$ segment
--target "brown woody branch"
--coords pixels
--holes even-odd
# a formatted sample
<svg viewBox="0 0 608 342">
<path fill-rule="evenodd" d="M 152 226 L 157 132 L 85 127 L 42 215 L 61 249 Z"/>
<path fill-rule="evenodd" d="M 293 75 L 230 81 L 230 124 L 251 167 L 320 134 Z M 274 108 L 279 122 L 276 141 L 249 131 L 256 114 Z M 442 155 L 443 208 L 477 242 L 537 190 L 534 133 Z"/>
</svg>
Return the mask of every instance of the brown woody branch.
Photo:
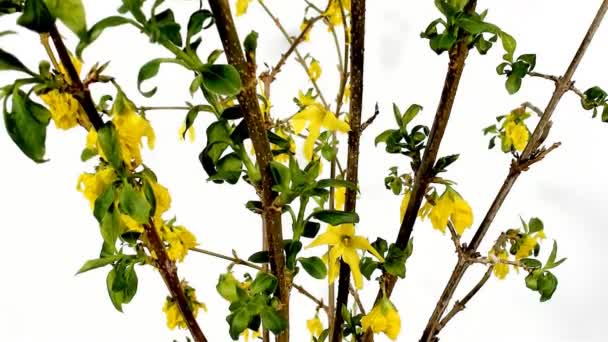
<svg viewBox="0 0 608 342">
<path fill-rule="evenodd" d="M 480 245 L 496 215 L 520 174 L 527 169 L 519 163 L 529 164 L 524 166 L 528 166 L 535 162 L 534 155 L 544 155 L 560 145 L 554 145 L 540 154 L 538 150 L 539 144 L 545 138 L 551 123 L 550 119 L 564 93 L 570 89 L 572 78 L 608 8 L 608 0 L 604 0 L 568 68 L 564 76 L 558 78 L 555 90 L 525 149 L 520 157 L 512 162 L 510 170 L 494 200 L 469 245 L 468 252 L 473 254 Z M 436 305 L 435 309 L 427 325 L 420 341 L 425 342 L 432 341 L 439 332 L 439 319 L 444 312 L 467 268 L 468 264 L 459 261 L 455 267 L 448 283 Z"/>
<path fill-rule="evenodd" d="M 351 76 L 351 98 L 349 110 L 350 114 L 349 118 L 350 130 L 348 137 L 348 148 L 347 159 L 346 180 L 354 184 L 358 184 L 358 170 L 360 145 L 363 87 L 364 60 L 365 36 L 365 20 L 366 0 L 353 0 L 351 4 L 351 37 L 352 37 L 350 54 Z M 338 289 L 332 335 L 330 341 L 340 341 L 341 337 L 343 318 L 341 309 L 343 305 L 347 305 L 348 301 L 350 277 L 350 269 L 344 261 L 340 261 L 340 274 L 338 284 Z M 356 190 L 348 188 L 345 195 L 345 211 L 350 212 L 355 212 L 356 206 Z"/>
<path fill-rule="evenodd" d="M 169 259 L 167 255 L 161 240 L 155 228 L 151 225 L 144 225 L 145 232 L 151 248 L 157 257 L 156 265 L 168 289 L 171 296 L 176 302 L 193 337 L 195 342 L 205 342 L 207 341 L 191 310 L 177 274 L 177 268 L 174 262 Z M 99 130 L 104 124 L 102 119 L 97 111 L 89 90 L 84 85 L 71 59 L 71 57 L 55 25 L 54 24 L 49 33 L 54 44 L 62 64 L 67 72 L 71 83 L 71 87 L 75 88 L 78 92 L 73 95 L 79 102 L 85 111 L 89 120 L 95 130 Z"/>
<path fill-rule="evenodd" d="M 267 238 L 271 270 L 278 280 L 278 296 L 281 302 L 280 313 L 285 320 L 289 323 L 289 302 L 290 280 L 285 271 L 285 260 L 283 252 L 283 240 L 282 233 L 281 212 L 272 205 L 276 195 L 272 190 L 272 179 L 270 169 L 270 163 L 273 159 L 263 117 L 260 109 L 256 93 L 256 79 L 255 70 L 249 67 L 245 59 L 241 45 L 231 13 L 229 4 L 227 0 L 214 0 L 209 2 L 224 49 L 229 63 L 233 65 L 240 73 L 243 87 L 237 98 L 241 106 L 254 148 L 261 175 L 261 180 L 256 186 L 263 206 L 262 219 Z M 289 327 L 276 338 L 281 342 L 289 341 Z"/>
<path fill-rule="evenodd" d="M 437 158 L 440 145 L 447 126 L 455 99 L 461 77 L 465 66 L 465 61 L 468 55 L 468 47 L 465 40 L 461 37 L 460 41 L 449 51 L 449 63 L 442 93 L 422 160 L 420 166 L 416 172 L 414 183 L 411 191 L 410 200 L 407 208 L 404 214 L 397 239 L 395 244 L 401 249 L 405 249 L 410 239 L 417 216 L 420 207 L 428 186 L 433 176 L 432 171 Z M 385 292 L 387 296 L 391 295 L 397 280 L 395 276 L 385 273 L 383 277 Z M 469 11 L 473 11 L 476 5 L 476 1 L 474 0 L 468 3 L 465 10 Z M 371 341 L 373 337 L 372 333 L 368 330 L 363 341 Z M 376 301 L 380 299 L 383 294 L 380 288 L 376 297 Z"/>
<path fill-rule="evenodd" d="M 81 80 L 77 70 L 72 62 L 71 57 L 66 47 L 56 26 L 57 25 L 53 25 L 49 34 L 54 44 L 62 64 L 67 72 L 70 79 L 72 88 L 76 89 L 76 92 L 72 94 L 81 105 L 85 112 L 94 129 L 98 130 L 104 125 L 102 118 L 98 113 L 95 105 L 92 99 L 89 89 L 85 87 Z"/>
<path fill-rule="evenodd" d="M 557 85 L 560 81 L 560 78 L 556 76 L 537 72 L 531 72 L 527 75 L 534 77 L 541 78 L 552 81 L 553 82 Z M 569 90 L 573 92 L 577 95 L 582 98 L 584 97 L 583 92 L 574 85 L 575 81 L 571 81 L 569 86 L 568 89 Z"/>
</svg>

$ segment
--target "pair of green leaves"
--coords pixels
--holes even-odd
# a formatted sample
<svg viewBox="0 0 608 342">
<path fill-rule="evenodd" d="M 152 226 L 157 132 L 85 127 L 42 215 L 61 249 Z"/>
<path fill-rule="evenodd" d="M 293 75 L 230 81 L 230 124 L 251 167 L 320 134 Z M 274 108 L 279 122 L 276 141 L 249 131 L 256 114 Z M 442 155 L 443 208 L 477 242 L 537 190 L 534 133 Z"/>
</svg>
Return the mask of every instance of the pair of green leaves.
<svg viewBox="0 0 608 342">
<path fill-rule="evenodd" d="M 524 77 L 533 71 L 536 64 L 536 54 L 525 54 L 520 56 L 514 61 L 507 61 L 502 63 L 497 66 L 496 70 L 499 75 L 506 75 L 507 79 L 505 83 L 505 86 L 510 95 L 519 91 Z"/>
<path fill-rule="evenodd" d="M 581 105 L 585 110 L 589 110 L 593 109 L 593 119 L 597 116 L 599 107 L 603 106 L 601 118 L 602 122 L 608 122 L 608 95 L 601 87 L 595 86 L 586 90 L 583 94 L 581 101 Z"/>
<path fill-rule="evenodd" d="M 544 268 L 538 260 L 532 259 L 523 259 L 519 261 L 526 266 L 533 269 L 525 279 L 526 286 L 530 289 L 539 293 L 541 302 L 550 300 L 557 289 L 558 281 L 557 277 L 551 272 L 549 270 L 558 266 L 564 262 L 566 257 L 556 261 L 557 255 L 557 243 L 554 241 L 551 253 L 546 262 Z"/>
<path fill-rule="evenodd" d="M 81 0 L 25 0 L 21 15 L 17 21 L 18 24 L 38 33 L 46 33 L 50 31 L 55 23 L 56 18 L 60 20 L 71 30 L 80 37 L 84 36 L 87 30 L 85 10 Z"/>
<path fill-rule="evenodd" d="M 383 238 L 378 238 L 372 245 L 385 260 L 384 263 L 380 263 L 369 257 L 362 258 L 360 262 L 360 268 L 363 275 L 370 281 L 371 276 L 376 269 L 380 269 L 390 274 L 404 279 L 406 275 L 406 262 L 413 252 L 413 239 L 410 239 L 405 249 L 401 249 L 395 244 L 388 245 L 388 243 Z"/>
</svg>

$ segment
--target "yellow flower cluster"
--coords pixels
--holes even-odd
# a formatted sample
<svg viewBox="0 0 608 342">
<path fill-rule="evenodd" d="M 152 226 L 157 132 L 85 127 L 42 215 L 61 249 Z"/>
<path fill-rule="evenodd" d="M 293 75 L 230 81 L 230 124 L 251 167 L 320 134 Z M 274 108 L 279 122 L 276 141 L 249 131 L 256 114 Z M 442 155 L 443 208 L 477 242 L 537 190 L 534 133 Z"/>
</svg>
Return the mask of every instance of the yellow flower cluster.
<svg viewBox="0 0 608 342">
<path fill-rule="evenodd" d="M 304 148 L 304 155 L 308 160 L 312 160 L 315 143 L 321 132 L 322 127 L 333 132 L 339 131 L 345 133 L 351 130 L 349 126 L 346 122 L 337 118 L 336 115 L 325 108 L 312 97 L 299 92 L 298 99 L 303 109 L 292 117 L 291 123 L 297 135 L 308 125 L 308 136 L 305 141 Z"/>
<path fill-rule="evenodd" d="M 197 246 L 196 237 L 188 230 L 182 226 L 163 225 L 160 230 L 162 239 L 167 243 L 167 255 L 171 260 L 178 261 L 183 261 L 190 248 Z"/>
<path fill-rule="evenodd" d="M 185 321 L 177 303 L 173 298 L 167 297 L 163 307 L 163 311 L 166 315 L 166 321 L 168 328 L 173 330 L 177 327 L 183 329 L 187 328 L 186 320 Z M 195 318 L 197 317 L 198 313 L 201 308 L 205 311 L 208 311 L 204 303 L 198 302 L 196 295 L 195 289 L 191 287 L 184 282 L 182 282 L 182 286 L 184 290 L 188 304 Z"/>
<path fill-rule="evenodd" d="M 113 117 L 112 121 L 116 127 L 122 158 L 127 167 L 134 169 L 141 164 L 142 158 L 140 149 L 142 145 L 142 138 L 146 138 L 150 149 L 154 148 L 155 134 L 149 122 L 144 118 L 135 112 L 135 107 L 132 102 L 125 98 L 123 104 L 118 105 L 115 103 L 113 110 Z"/>
<path fill-rule="evenodd" d="M 57 128 L 66 130 L 74 127 L 77 125 L 81 125 L 86 129 L 90 129 L 91 125 L 86 114 L 78 101 L 69 93 L 64 92 L 57 89 L 53 89 L 46 93 L 38 95 L 41 99 L 47 104 L 51 113 L 51 116 Z M 79 74 L 82 67 L 80 61 L 76 58 L 72 58 L 72 63 Z M 71 81 L 62 64 L 60 67 L 60 72 L 65 80 L 69 84 Z"/>
<path fill-rule="evenodd" d="M 546 237 L 543 230 L 542 230 L 532 235 L 526 235 L 520 239 L 519 249 L 518 249 L 514 259 L 518 260 L 530 256 L 538 243 L 538 241 L 543 239 Z"/>
<path fill-rule="evenodd" d="M 507 152 L 511 150 L 511 146 L 518 151 L 523 151 L 528 143 L 529 137 L 529 133 L 528 129 L 523 120 L 522 114 L 517 111 L 514 111 L 506 117 L 503 126 L 504 130 L 504 134 L 502 137 L 502 147 L 503 151 Z"/>
<path fill-rule="evenodd" d="M 462 235 L 465 229 L 470 227 L 473 222 L 473 213 L 469 204 L 455 191 L 449 187 L 447 187 L 443 194 L 435 201 L 435 205 L 430 209 L 423 207 L 421 218 L 429 217 L 434 228 L 444 233 L 449 219 L 452 223 L 456 231 L 459 235 Z"/>
<path fill-rule="evenodd" d="M 367 239 L 361 236 L 355 236 L 355 229 L 353 224 L 343 224 L 336 227 L 332 226 L 328 226 L 326 232 L 321 234 L 306 247 L 309 248 L 323 245 L 327 245 L 331 247 L 328 253 L 328 278 L 330 285 L 334 282 L 339 273 L 338 261 L 341 258 L 350 268 L 356 288 L 359 289 L 363 287 L 363 277 L 359 268 L 360 259 L 356 249 L 367 250 L 383 262 L 384 260 L 382 257 L 371 245 Z"/>
<path fill-rule="evenodd" d="M 507 251 L 503 250 L 498 253 L 496 253 L 492 250 L 490 253 L 490 257 L 493 259 L 498 259 L 498 262 L 495 263 L 493 271 L 494 275 L 501 280 L 506 278 L 506 277 L 509 272 L 509 265 L 499 261 L 505 261 L 509 259 Z"/>
<path fill-rule="evenodd" d="M 375 333 L 383 333 L 392 340 L 396 340 L 400 332 L 401 326 L 401 320 L 399 314 L 393 304 L 385 297 L 378 301 L 371 311 L 361 319 L 362 328 L 366 332 L 369 328 Z"/>
<path fill-rule="evenodd" d="M 309 78 L 313 81 L 314 81 L 318 80 L 321 75 L 322 71 L 320 64 L 316 59 L 313 59 L 307 71 L 308 73 Z"/>
</svg>

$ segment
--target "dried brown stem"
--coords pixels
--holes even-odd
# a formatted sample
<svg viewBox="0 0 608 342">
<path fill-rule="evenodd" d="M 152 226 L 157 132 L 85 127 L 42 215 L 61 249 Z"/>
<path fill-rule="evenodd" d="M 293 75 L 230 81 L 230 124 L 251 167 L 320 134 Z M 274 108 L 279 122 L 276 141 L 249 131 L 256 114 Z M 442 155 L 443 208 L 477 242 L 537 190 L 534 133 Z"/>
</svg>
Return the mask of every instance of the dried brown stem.
<svg viewBox="0 0 608 342">
<path fill-rule="evenodd" d="M 512 162 L 510 170 L 494 200 L 469 245 L 468 252 L 472 253 L 476 251 L 487 232 L 497 213 L 521 172 L 555 148 L 560 144 L 555 144 L 543 152 L 538 150 L 539 144 L 545 138 L 551 123 L 550 119 L 561 98 L 570 87 L 572 78 L 593 37 L 599 26 L 608 8 L 608 0 L 604 0 L 601 5 L 582 42 L 563 77 L 560 77 L 555 90 L 549 102 L 524 151 L 520 157 Z M 420 341 L 425 342 L 432 341 L 439 332 L 438 326 L 440 317 L 444 312 L 469 264 L 459 261 L 455 267 L 448 283 L 436 305 L 434 312 L 429 321 Z"/>
<path fill-rule="evenodd" d="M 365 0 L 353 0 L 351 4 L 351 35 L 352 39 L 350 48 L 351 82 L 351 98 L 349 110 L 350 114 L 349 118 L 350 130 L 348 137 L 348 148 L 347 159 L 346 180 L 354 184 L 358 184 L 358 170 L 360 145 L 363 87 L 365 32 L 365 12 L 366 4 Z M 340 274 L 338 284 L 338 289 L 332 335 L 330 341 L 341 341 L 341 336 L 343 319 L 341 307 L 348 304 L 348 300 L 350 277 L 350 270 L 346 262 L 340 261 Z M 345 195 L 345 211 L 350 212 L 355 212 L 356 208 L 356 190 L 348 188 Z"/>
<path fill-rule="evenodd" d="M 263 206 L 263 230 L 267 235 L 267 239 L 271 270 L 278 280 L 278 296 L 281 302 L 280 310 L 281 316 L 289 322 L 289 303 L 290 279 L 286 273 L 282 233 L 281 212 L 272 205 L 276 196 L 272 189 L 272 179 L 270 169 L 270 163 L 273 159 L 263 117 L 259 105 L 256 93 L 256 79 L 255 70 L 248 66 L 246 62 L 230 9 L 230 5 L 227 0 L 215 0 L 209 2 L 224 49 L 229 63 L 236 67 L 240 74 L 243 87 L 237 98 L 243 110 L 244 116 L 254 148 L 257 162 L 260 168 L 261 180 L 256 186 Z M 289 327 L 277 337 L 279 342 L 289 341 Z"/>
</svg>

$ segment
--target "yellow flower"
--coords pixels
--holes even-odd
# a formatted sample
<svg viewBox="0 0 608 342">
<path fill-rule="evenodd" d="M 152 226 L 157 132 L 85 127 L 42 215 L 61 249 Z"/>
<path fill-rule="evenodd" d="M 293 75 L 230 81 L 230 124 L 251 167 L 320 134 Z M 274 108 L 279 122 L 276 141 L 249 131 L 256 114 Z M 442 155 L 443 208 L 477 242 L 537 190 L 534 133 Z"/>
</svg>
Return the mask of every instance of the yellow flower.
<svg viewBox="0 0 608 342">
<path fill-rule="evenodd" d="M 133 231 L 141 233 L 143 233 L 144 229 L 142 225 L 140 224 L 134 219 L 128 215 L 124 214 L 120 214 L 120 219 L 122 223 L 126 228 L 127 231 Z"/>
<path fill-rule="evenodd" d="M 496 262 L 494 266 L 493 272 L 496 277 L 500 279 L 505 279 L 507 275 L 509 272 L 509 265 L 505 263 L 497 262 Z M 491 250 L 490 257 L 498 257 L 499 260 L 508 260 L 508 256 L 507 252 L 504 250 L 495 255 L 493 250 L 492 252 Z"/>
<path fill-rule="evenodd" d="M 329 283 L 332 284 L 339 271 L 339 267 L 336 267 L 338 259 L 341 257 L 344 262 L 349 265 L 352 273 L 355 285 L 359 290 L 363 285 L 363 278 L 359 266 L 359 256 L 356 250 L 360 249 L 369 251 L 381 261 L 384 261 L 381 255 L 374 249 L 366 238 L 354 235 L 355 231 L 353 224 L 343 224 L 337 227 L 328 226 L 327 231 L 316 238 L 307 248 L 315 247 L 321 245 L 327 245 L 331 246 L 328 257 L 328 275 Z"/>
<path fill-rule="evenodd" d="M 249 5 L 252 0 L 237 0 L 236 3 L 236 16 L 240 16 L 244 15 L 247 11 Z"/>
<path fill-rule="evenodd" d="M 538 243 L 538 240 L 541 240 L 545 238 L 544 230 L 543 232 L 542 230 L 533 235 L 525 235 L 520 241 L 519 249 L 518 249 L 514 259 L 518 260 L 530 256 Z"/>
<path fill-rule="evenodd" d="M 516 123 L 513 121 L 509 121 L 505 123 L 505 138 L 508 145 L 512 144 L 514 148 L 518 151 L 523 151 L 528 143 L 529 137 L 529 133 L 527 128 L 524 123 Z"/>
<path fill-rule="evenodd" d="M 351 97 L 351 91 L 350 84 L 347 84 L 344 90 L 343 99 L 343 103 L 348 103 Z"/>
<path fill-rule="evenodd" d="M 447 188 L 445 192 L 437 199 L 435 204 L 428 215 L 434 228 L 444 233 L 449 219 L 453 224 L 456 231 L 461 236 L 465 229 L 471 226 L 473 222 L 473 214 L 470 206 L 460 195 L 450 188 Z"/>
<path fill-rule="evenodd" d="M 409 191 L 407 191 L 404 195 L 401 203 L 400 210 L 400 216 L 399 221 L 402 222 L 411 196 L 411 192 Z"/>
<path fill-rule="evenodd" d="M 186 125 L 184 122 L 180 128 L 178 132 L 180 141 L 183 141 L 185 135 L 187 132 L 188 136 L 188 140 L 191 144 L 192 143 L 194 142 L 196 138 L 196 134 L 193 125 L 190 126 L 186 132 Z"/>
<path fill-rule="evenodd" d="M 308 69 L 308 73 L 309 77 L 312 81 L 314 81 L 318 80 L 321 75 L 322 71 L 320 64 L 317 60 L 313 59 Z"/>
<path fill-rule="evenodd" d="M 346 188 L 344 187 L 337 187 L 334 192 L 335 208 L 337 210 L 343 210 L 345 203 L 345 198 Z"/>
<path fill-rule="evenodd" d="M 308 26 L 308 22 L 309 21 L 305 20 L 301 23 L 300 28 L 300 30 L 303 32 L 306 28 Z M 304 36 L 303 40 L 305 41 L 309 41 L 310 39 L 310 33 L 311 29 L 309 29 Z"/>
<path fill-rule="evenodd" d="M 400 332 L 401 324 L 400 316 L 392 303 L 386 298 L 382 298 L 373 308 L 370 312 L 361 319 L 362 328 L 366 332 L 369 328 L 375 333 L 383 333 L 392 340 L 396 340 Z"/>
<path fill-rule="evenodd" d="M 178 327 L 182 329 L 186 329 L 187 325 L 175 300 L 167 295 L 163 308 L 163 311 L 166 315 L 166 320 L 168 328 L 172 330 Z M 182 282 L 182 286 L 184 290 L 188 304 L 195 318 L 197 317 L 199 309 L 203 309 L 204 311 L 208 311 L 204 303 L 198 302 L 196 295 L 195 289 L 189 286 L 184 282 Z"/>
<path fill-rule="evenodd" d="M 153 181 L 150 181 L 151 186 L 155 197 L 156 203 L 156 207 L 154 215 L 156 218 L 160 218 L 162 214 L 170 208 L 171 204 L 171 197 L 169 192 L 167 188 Z"/>
<path fill-rule="evenodd" d="M 331 2 L 327 10 L 323 15 L 327 18 L 328 26 L 328 30 L 332 31 L 331 30 L 334 26 L 338 26 L 342 25 L 344 21 L 342 17 L 342 12 L 340 8 L 340 2 L 337 0 L 330 0 Z M 345 12 L 350 11 L 351 5 L 350 0 L 343 0 L 342 3 Z"/>
<path fill-rule="evenodd" d="M 241 334 L 241 336 L 243 336 L 245 342 L 248 342 L 251 334 L 251 338 L 255 340 L 256 339 L 261 336 L 261 333 L 258 331 L 254 331 L 250 329 L 245 329 Z"/>
<path fill-rule="evenodd" d="M 45 94 L 38 95 L 48 106 L 51 113 L 51 116 L 57 128 L 66 130 L 74 127 L 78 124 L 88 129 L 91 125 L 86 114 L 78 101 L 69 93 L 61 92 L 57 89 L 53 89 Z"/>
<path fill-rule="evenodd" d="M 118 98 L 115 103 L 113 111 L 113 117 L 112 121 L 116 127 L 122 158 L 125 163 L 130 169 L 134 169 L 141 164 L 142 160 L 140 148 L 143 145 L 142 140 L 146 136 L 149 149 L 154 148 L 155 135 L 150 123 L 144 118 L 136 113 L 134 105 L 127 99 L 123 97 L 121 105 L 117 106 Z"/>
<path fill-rule="evenodd" d="M 318 316 L 319 315 L 315 315 L 315 317 L 311 319 L 307 320 L 307 328 L 311 335 L 311 337 L 318 338 L 324 330 L 323 325 L 321 321 Z"/>
<path fill-rule="evenodd" d="M 109 167 L 98 169 L 95 174 L 88 173 L 84 173 L 79 176 L 77 184 L 77 190 L 83 193 L 85 197 L 89 200 L 91 208 L 93 209 L 97 198 L 105 191 L 108 185 L 112 184 L 116 177 L 113 169 Z"/>
<path fill-rule="evenodd" d="M 196 237 L 188 230 L 182 226 L 164 226 L 162 233 L 163 240 L 168 244 L 167 250 L 167 254 L 170 259 L 174 261 L 183 261 L 190 248 L 197 246 Z"/>
<path fill-rule="evenodd" d="M 312 99 L 308 96 L 304 95 L 300 92 L 299 100 L 304 107 L 301 111 L 294 115 L 291 121 L 296 134 L 300 133 L 308 123 L 308 136 L 305 141 L 304 148 L 304 154 L 308 161 L 312 159 L 314 149 L 314 145 L 320 133 L 322 127 L 334 132 L 337 131 L 346 133 L 351 130 L 348 124 L 342 120 L 338 119 L 335 114 L 327 110 L 320 104 Z"/>
</svg>

